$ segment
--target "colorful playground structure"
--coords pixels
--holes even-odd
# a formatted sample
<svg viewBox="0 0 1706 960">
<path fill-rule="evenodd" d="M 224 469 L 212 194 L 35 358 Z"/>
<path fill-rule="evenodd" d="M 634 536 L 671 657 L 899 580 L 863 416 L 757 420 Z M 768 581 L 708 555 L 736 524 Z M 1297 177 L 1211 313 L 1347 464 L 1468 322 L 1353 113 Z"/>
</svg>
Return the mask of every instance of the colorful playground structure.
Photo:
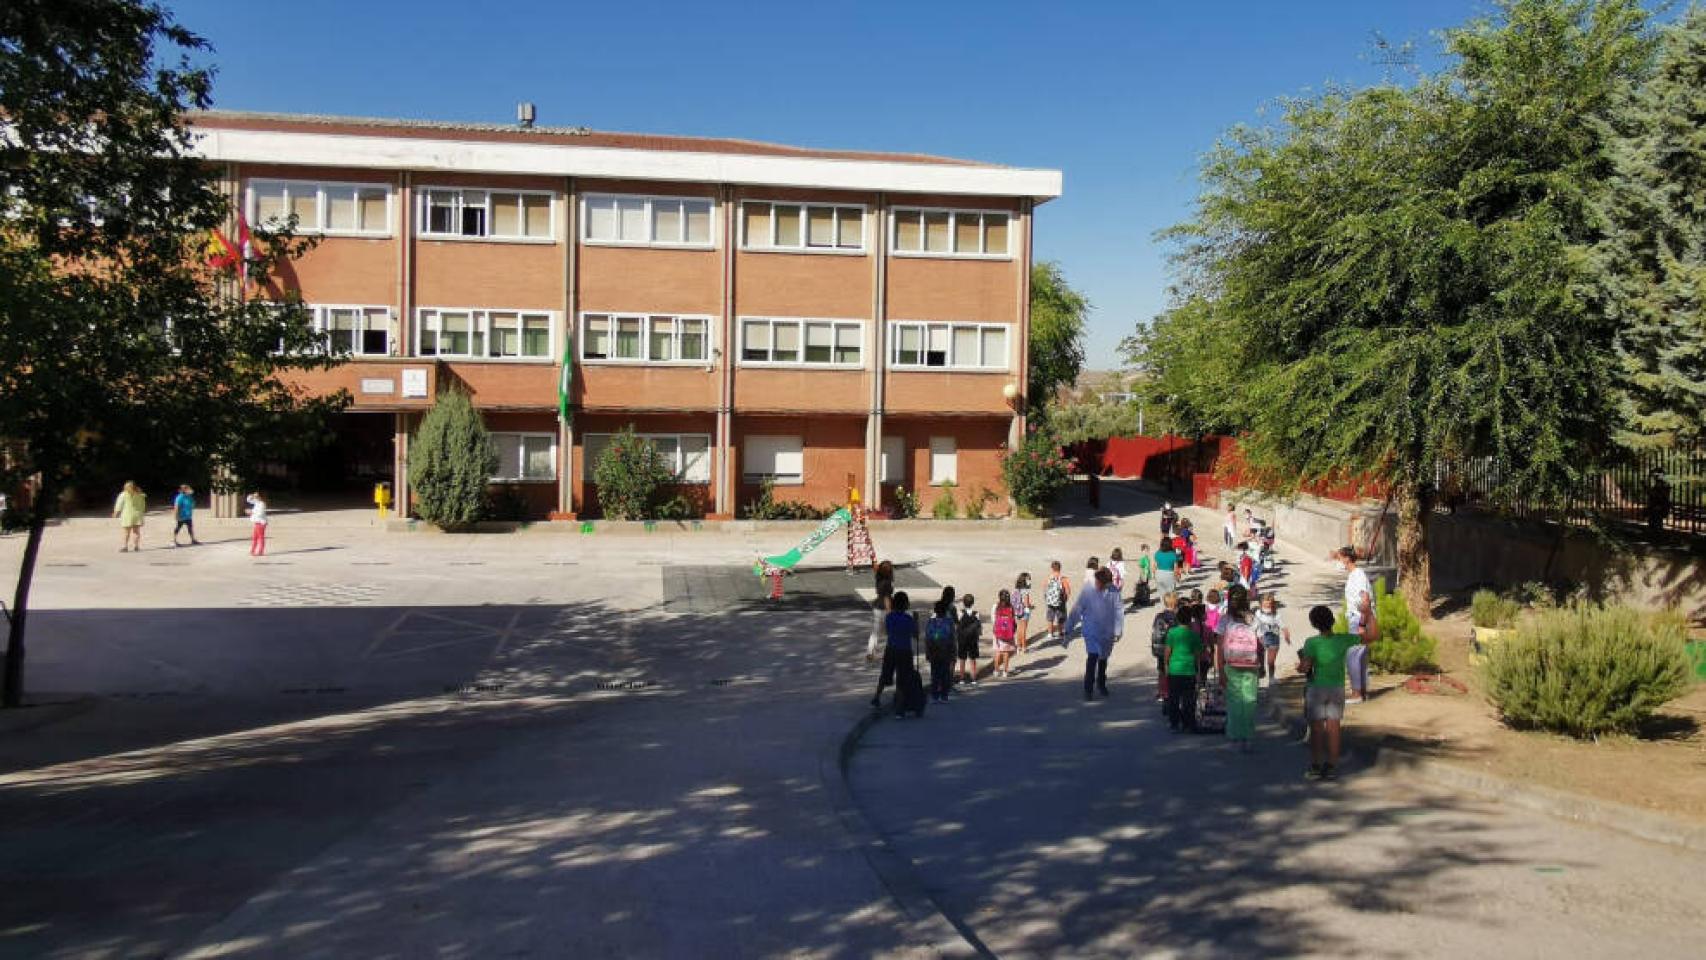
<svg viewBox="0 0 1706 960">
<path fill-rule="evenodd" d="M 782 581 L 799 563 L 838 530 L 845 527 L 847 531 L 846 565 L 849 572 L 861 567 L 869 568 L 875 565 L 875 552 L 868 528 L 866 516 L 857 488 L 850 488 L 848 506 L 838 509 L 790 550 L 777 555 L 759 558 L 754 567 L 754 573 L 768 581 L 770 599 L 779 600 L 782 595 Z"/>
</svg>

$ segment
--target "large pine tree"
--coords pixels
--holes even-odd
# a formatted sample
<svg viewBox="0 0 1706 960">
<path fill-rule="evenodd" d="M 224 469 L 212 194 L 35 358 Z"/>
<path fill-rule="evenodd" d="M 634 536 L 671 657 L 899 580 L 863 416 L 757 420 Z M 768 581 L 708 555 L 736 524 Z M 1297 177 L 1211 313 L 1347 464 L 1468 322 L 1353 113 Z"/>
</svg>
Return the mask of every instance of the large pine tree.
<svg viewBox="0 0 1706 960">
<path fill-rule="evenodd" d="M 1625 377 L 1623 441 L 1634 447 L 1687 446 L 1700 440 L 1706 415 L 1706 8 L 1695 6 L 1666 31 L 1654 75 L 1630 91 L 1613 118 L 1607 149 L 1616 169 L 1600 205 L 1607 235 L 1593 250 L 1606 310 L 1620 325 L 1617 346 Z"/>
</svg>

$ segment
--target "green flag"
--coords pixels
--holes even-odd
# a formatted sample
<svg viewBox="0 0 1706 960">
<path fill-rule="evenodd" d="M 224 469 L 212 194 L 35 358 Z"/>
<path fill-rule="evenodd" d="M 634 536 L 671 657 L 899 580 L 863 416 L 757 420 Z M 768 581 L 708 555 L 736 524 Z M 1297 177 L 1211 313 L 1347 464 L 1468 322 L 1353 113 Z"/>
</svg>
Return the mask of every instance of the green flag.
<svg viewBox="0 0 1706 960">
<path fill-rule="evenodd" d="M 560 373 L 558 396 L 560 420 L 566 425 L 571 424 L 570 405 L 570 394 L 572 383 L 572 329 L 566 333 L 565 344 Z"/>
</svg>

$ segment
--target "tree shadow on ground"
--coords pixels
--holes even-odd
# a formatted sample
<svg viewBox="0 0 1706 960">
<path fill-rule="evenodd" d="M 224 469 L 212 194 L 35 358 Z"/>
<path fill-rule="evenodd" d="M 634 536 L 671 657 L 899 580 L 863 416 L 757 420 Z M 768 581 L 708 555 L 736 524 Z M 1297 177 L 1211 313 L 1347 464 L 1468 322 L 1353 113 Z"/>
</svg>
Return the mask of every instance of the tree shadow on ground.
<svg viewBox="0 0 1706 960">
<path fill-rule="evenodd" d="M 210 696 L 163 697 L 148 704 L 160 732 L 122 737 L 124 751 L 103 750 L 95 730 L 63 749 L 8 754 L 10 773 L 0 776 L 0 814 L 11 827 L 0 872 L 0 954 L 25 956 L 158 955 L 220 941 L 229 956 L 490 956 L 532 951 L 561 955 L 756 955 L 801 952 L 822 957 L 864 957 L 904 945 L 888 897 L 845 832 L 824 788 L 823 752 L 849 728 L 873 678 L 862 658 L 868 608 L 849 592 L 851 578 L 838 571 L 795 578 L 822 591 L 791 591 L 779 607 L 745 596 L 719 612 L 670 608 L 636 614 L 597 603 L 400 610 L 377 608 L 119 612 L 137 635 L 162 636 L 200 627 L 214 614 L 257 637 L 321 638 L 298 655 L 332 657 L 328 644 L 362 667 L 346 688 L 263 727 Z M 466 641 L 481 629 L 503 634 L 483 644 Z"/>
</svg>

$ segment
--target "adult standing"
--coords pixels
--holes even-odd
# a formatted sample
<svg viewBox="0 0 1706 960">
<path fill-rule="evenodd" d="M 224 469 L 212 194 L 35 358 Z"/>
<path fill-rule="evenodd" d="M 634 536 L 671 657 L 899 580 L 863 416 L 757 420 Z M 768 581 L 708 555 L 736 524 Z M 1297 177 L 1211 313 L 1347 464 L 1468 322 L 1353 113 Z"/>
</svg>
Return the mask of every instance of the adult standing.
<svg viewBox="0 0 1706 960">
<path fill-rule="evenodd" d="M 1262 661 L 1261 641 L 1253 625 L 1253 618 L 1248 590 L 1242 585 L 1235 584 L 1228 588 L 1227 609 L 1220 625 L 1220 639 L 1215 648 L 1215 660 L 1220 682 L 1226 692 L 1227 723 L 1226 734 L 1228 739 L 1238 744 L 1241 751 L 1248 752 L 1252 749 L 1259 684 L 1258 674 Z"/>
<path fill-rule="evenodd" d="M 1311 609 L 1308 619 L 1318 634 L 1306 640 L 1300 653 L 1300 667 L 1308 676 L 1305 700 L 1305 717 L 1310 726 L 1309 745 L 1311 762 L 1305 776 L 1311 779 L 1335 779 L 1339 759 L 1345 698 L 1346 654 L 1377 639 L 1380 633 L 1367 597 L 1358 609 L 1360 630 L 1353 634 L 1334 634 L 1332 630 L 1336 618 L 1330 607 L 1318 606 Z"/>
<path fill-rule="evenodd" d="M 140 487 L 133 481 L 127 481 L 115 500 L 112 516 L 120 521 L 122 533 L 121 552 L 140 551 L 141 530 L 146 510 L 146 497 Z"/>
<path fill-rule="evenodd" d="M 890 684 L 896 682 L 901 674 L 914 669 L 913 656 L 915 645 L 921 634 L 921 625 L 909 611 L 909 598 L 905 591 L 897 591 L 890 599 L 890 610 L 885 616 L 885 631 L 886 643 L 876 691 L 870 702 L 872 707 L 880 709 L 882 691 Z M 901 704 L 897 695 L 896 712 L 901 712 Z"/>
<path fill-rule="evenodd" d="M 1112 585 L 1112 574 L 1104 568 L 1096 572 L 1094 586 L 1081 592 L 1067 620 L 1064 632 L 1063 645 L 1069 644 L 1073 631 L 1082 625 L 1086 654 L 1083 694 L 1086 702 L 1093 701 L 1095 691 L 1108 696 L 1106 674 L 1108 661 L 1119 630 L 1118 621 L 1123 615 L 1118 591 Z"/>
<path fill-rule="evenodd" d="M 181 486 L 173 502 L 175 517 L 175 524 L 172 536 L 175 547 L 180 545 L 178 538 L 180 531 L 187 531 L 190 537 L 190 545 L 199 545 L 200 541 L 196 537 L 193 526 L 193 516 L 195 508 L 195 500 L 192 487 L 186 484 Z"/>
<path fill-rule="evenodd" d="M 1363 629 L 1364 611 L 1372 609 L 1372 590 L 1366 572 L 1357 566 L 1357 553 L 1353 546 L 1346 545 L 1338 551 L 1337 558 L 1342 569 L 1346 571 L 1347 578 L 1344 590 L 1345 613 L 1351 635 L 1360 635 Z M 1359 704 L 1365 702 L 1368 683 L 1368 649 L 1366 645 L 1356 645 L 1349 651 L 1345 665 L 1352 692 L 1347 704 Z"/>
<path fill-rule="evenodd" d="M 1223 542 L 1226 547 L 1231 548 L 1239 538 L 1237 534 L 1238 521 L 1236 504 L 1230 504 L 1223 525 Z"/>
<path fill-rule="evenodd" d="M 1154 556 L 1156 590 L 1163 594 L 1176 592 L 1178 588 L 1177 568 L 1181 560 L 1170 537 L 1163 537 Z"/>
</svg>

